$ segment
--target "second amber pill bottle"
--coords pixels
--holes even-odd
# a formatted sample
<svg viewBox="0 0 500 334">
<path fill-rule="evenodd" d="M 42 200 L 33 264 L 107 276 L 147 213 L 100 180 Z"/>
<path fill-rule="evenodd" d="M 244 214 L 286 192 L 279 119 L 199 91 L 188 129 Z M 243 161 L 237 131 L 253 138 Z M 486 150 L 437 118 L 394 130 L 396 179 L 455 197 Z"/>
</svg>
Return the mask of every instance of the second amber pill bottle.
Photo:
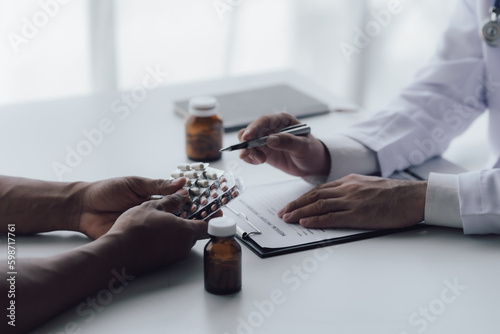
<svg viewBox="0 0 500 334">
<path fill-rule="evenodd" d="M 221 118 L 218 114 L 218 104 L 216 98 L 209 96 L 199 96 L 191 99 L 189 105 L 189 114 L 185 122 L 186 148 L 187 157 L 192 160 L 206 162 L 219 160 L 221 156 L 223 129 L 223 122 Z"/>
<path fill-rule="evenodd" d="M 226 217 L 218 217 L 210 220 L 208 226 L 208 233 L 211 237 L 204 250 L 204 275 L 205 289 L 209 292 L 215 294 L 229 294 L 237 292 L 241 290 L 242 283 L 241 260 L 241 247 L 235 239 L 236 228 L 236 224 L 234 220 Z"/>
</svg>

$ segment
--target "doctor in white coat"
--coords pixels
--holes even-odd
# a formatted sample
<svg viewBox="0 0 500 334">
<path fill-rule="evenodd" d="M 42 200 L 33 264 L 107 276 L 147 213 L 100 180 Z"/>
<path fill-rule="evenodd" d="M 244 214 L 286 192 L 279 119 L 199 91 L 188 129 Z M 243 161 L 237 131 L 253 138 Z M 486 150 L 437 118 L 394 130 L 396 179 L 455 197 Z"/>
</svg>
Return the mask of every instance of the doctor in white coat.
<svg viewBox="0 0 500 334">
<path fill-rule="evenodd" d="M 296 119 L 285 113 L 261 117 L 238 134 L 241 141 L 260 137 L 265 132 L 272 133 L 265 146 L 242 151 L 239 157 L 251 164 L 268 163 L 287 172 L 321 184 L 313 190 L 287 205 L 279 213 L 286 222 L 312 227 L 386 228 L 407 227 L 424 220 L 430 224 L 463 228 L 465 234 L 500 233 L 500 46 L 491 45 L 480 33 L 487 22 L 485 32 L 494 44 L 500 41 L 494 38 L 500 31 L 495 14 L 490 14 L 490 10 L 500 1 L 486 0 L 461 0 L 453 15 L 435 56 L 418 74 L 413 84 L 406 88 L 383 110 L 377 113 L 370 119 L 357 124 L 337 135 L 319 140 L 312 135 L 301 137 L 275 133 L 281 127 L 298 123 Z M 454 175 L 432 173 L 427 181 L 408 181 L 385 179 L 392 173 L 412 165 L 417 165 L 432 157 L 443 153 L 452 139 L 460 135 L 482 112 L 489 112 L 489 141 L 492 154 L 490 164 L 483 170 Z M 378 173 L 383 177 L 363 176 Z"/>
</svg>

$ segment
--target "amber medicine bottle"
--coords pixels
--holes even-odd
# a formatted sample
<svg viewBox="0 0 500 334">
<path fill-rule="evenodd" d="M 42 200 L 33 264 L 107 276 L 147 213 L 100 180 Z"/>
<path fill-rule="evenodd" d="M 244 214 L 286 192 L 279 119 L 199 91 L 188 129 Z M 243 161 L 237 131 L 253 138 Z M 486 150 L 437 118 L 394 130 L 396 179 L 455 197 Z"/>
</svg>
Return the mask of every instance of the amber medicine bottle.
<svg viewBox="0 0 500 334">
<path fill-rule="evenodd" d="M 211 240 L 206 245 L 204 251 L 204 275 L 205 289 L 209 292 L 215 294 L 229 294 L 237 292 L 241 290 L 242 281 L 241 274 L 241 247 L 235 239 L 236 228 L 236 224 L 234 220 L 226 217 L 218 217 L 210 220 L 208 226 L 208 232 L 211 236 Z"/>
<path fill-rule="evenodd" d="M 221 154 L 223 130 L 223 122 L 217 112 L 218 106 L 217 100 L 213 97 L 207 96 L 196 97 L 191 99 L 189 105 L 189 114 L 185 122 L 186 146 L 186 153 L 188 158 L 192 160 L 205 162 L 217 160 L 221 158 Z"/>
</svg>

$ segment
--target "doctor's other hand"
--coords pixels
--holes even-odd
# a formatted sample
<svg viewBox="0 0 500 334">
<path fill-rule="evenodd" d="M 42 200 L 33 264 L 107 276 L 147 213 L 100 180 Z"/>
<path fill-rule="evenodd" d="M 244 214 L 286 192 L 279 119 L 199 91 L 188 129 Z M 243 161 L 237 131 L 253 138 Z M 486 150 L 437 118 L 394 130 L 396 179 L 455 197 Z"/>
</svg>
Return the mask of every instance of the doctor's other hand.
<svg viewBox="0 0 500 334">
<path fill-rule="evenodd" d="M 402 228 L 414 225 L 424 220 L 424 211 L 427 185 L 427 181 L 416 181 L 396 180 L 352 174 L 339 179 L 319 186 L 286 205 L 278 214 L 286 223 L 297 223 L 308 228 L 344 228 L 367 229 L 379 229 Z"/>
<path fill-rule="evenodd" d="M 330 156 L 327 150 L 323 144 L 311 134 L 304 136 L 296 136 L 289 134 L 277 134 L 282 128 L 301 123 L 295 117 L 286 112 L 283 112 L 260 117 L 237 134 L 240 141 L 245 141 L 259 138 L 265 136 L 270 136 L 267 140 L 267 145 L 241 151 L 240 156 L 245 162 L 256 165 L 268 162 L 267 163 L 289 174 L 296 176 L 327 176 L 330 171 Z"/>
<path fill-rule="evenodd" d="M 160 267 L 187 257 L 197 240 L 209 238 L 207 231 L 208 225 L 205 221 L 183 219 L 172 214 L 182 208 L 188 198 L 188 192 L 183 188 L 174 193 L 159 200 L 150 200 L 128 210 L 119 217 L 109 231 L 101 238 L 112 243 L 119 251 L 121 264 L 134 274 L 138 274 L 156 268 Z"/>
<path fill-rule="evenodd" d="M 81 198 L 79 200 L 79 215 L 76 219 L 76 230 L 83 233 L 93 239 L 97 239 L 106 233 L 113 225 L 118 217 L 127 210 L 149 200 L 151 195 L 169 195 L 174 193 L 185 185 L 185 179 L 181 178 L 174 181 L 161 179 L 151 179 L 133 176 L 135 177 L 123 177 L 115 178 L 89 183 L 80 183 L 83 187 Z"/>
</svg>

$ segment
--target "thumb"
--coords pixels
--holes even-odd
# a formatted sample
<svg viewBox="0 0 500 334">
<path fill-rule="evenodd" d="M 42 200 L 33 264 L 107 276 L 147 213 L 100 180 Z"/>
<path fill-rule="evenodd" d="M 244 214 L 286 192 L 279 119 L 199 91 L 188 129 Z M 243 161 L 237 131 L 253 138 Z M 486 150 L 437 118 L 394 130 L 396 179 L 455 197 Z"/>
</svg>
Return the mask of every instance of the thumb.
<svg viewBox="0 0 500 334">
<path fill-rule="evenodd" d="M 186 182 L 186 178 L 182 177 L 177 179 L 171 180 L 166 180 L 162 179 L 156 180 L 152 180 L 156 185 L 156 194 L 167 195 L 171 194 L 178 191 L 180 189 L 184 186 Z"/>
<path fill-rule="evenodd" d="M 179 178 L 174 180 L 168 179 L 152 179 L 140 177 L 128 177 L 128 182 L 134 191 L 142 196 L 157 195 L 169 195 L 174 193 L 185 185 L 186 179 L 184 178 Z"/>
<path fill-rule="evenodd" d="M 266 142 L 267 146 L 272 149 L 280 151 L 300 153 L 302 151 L 307 150 L 309 138 L 305 136 L 296 136 L 289 134 L 274 134 L 269 136 Z"/>
<path fill-rule="evenodd" d="M 150 201 L 157 209 L 163 211 L 172 213 L 178 211 L 182 208 L 186 201 L 188 197 L 188 191 L 185 189 L 179 189 L 175 194 L 165 196 L 163 199 Z"/>
<path fill-rule="evenodd" d="M 210 237 L 207 232 L 208 225 L 207 222 L 199 220 L 186 220 L 186 222 L 191 228 L 192 229 L 195 240 L 197 240 L 206 239 Z"/>
</svg>

